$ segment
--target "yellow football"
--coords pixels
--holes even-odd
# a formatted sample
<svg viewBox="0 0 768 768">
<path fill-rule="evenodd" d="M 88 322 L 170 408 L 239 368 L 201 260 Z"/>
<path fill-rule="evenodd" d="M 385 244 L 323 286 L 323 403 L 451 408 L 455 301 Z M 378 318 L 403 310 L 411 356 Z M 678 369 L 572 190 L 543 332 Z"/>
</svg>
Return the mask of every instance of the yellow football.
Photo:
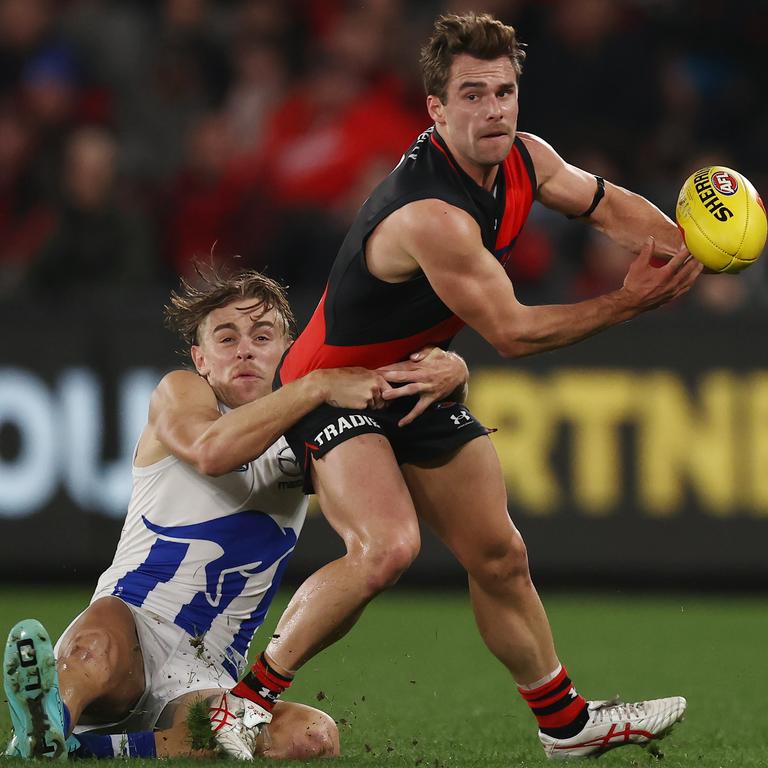
<svg viewBox="0 0 768 768">
<path fill-rule="evenodd" d="M 695 258 L 714 271 L 732 273 L 741 271 L 756 261 L 764 249 L 768 227 L 764 205 L 753 185 L 740 173 L 723 166 L 710 166 L 698 170 L 685 181 L 679 195 L 676 208 L 676 219 L 688 249 Z"/>
</svg>

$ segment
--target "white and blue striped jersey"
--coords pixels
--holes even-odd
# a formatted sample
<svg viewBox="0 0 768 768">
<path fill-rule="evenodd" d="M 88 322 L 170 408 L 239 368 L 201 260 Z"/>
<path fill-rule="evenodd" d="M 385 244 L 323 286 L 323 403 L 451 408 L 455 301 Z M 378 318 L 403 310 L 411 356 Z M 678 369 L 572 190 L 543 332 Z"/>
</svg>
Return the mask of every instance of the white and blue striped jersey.
<svg viewBox="0 0 768 768">
<path fill-rule="evenodd" d="M 148 467 L 133 467 L 133 486 L 127 514 L 112 565 L 101 575 L 92 601 L 110 594 L 178 625 L 193 637 L 204 636 L 205 645 L 223 659 L 225 668 L 236 680 L 254 632 L 262 623 L 303 525 L 308 501 L 301 491 L 301 472 L 285 439 L 281 438 L 259 458 L 219 478 L 202 475 L 191 466 L 171 455 Z"/>
</svg>

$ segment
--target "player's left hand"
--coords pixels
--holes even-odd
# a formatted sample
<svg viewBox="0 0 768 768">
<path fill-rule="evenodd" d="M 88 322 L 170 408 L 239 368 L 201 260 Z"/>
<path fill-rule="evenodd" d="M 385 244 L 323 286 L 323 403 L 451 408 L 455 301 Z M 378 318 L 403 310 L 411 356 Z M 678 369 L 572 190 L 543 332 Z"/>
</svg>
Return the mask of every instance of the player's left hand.
<svg viewBox="0 0 768 768">
<path fill-rule="evenodd" d="M 434 402 L 455 397 L 456 390 L 465 387 L 469 375 L 467 367 L 463 359 L 454 353 L 447 352 L 437 347 L 429 346 L 410 355 L 409 360 L 380 368 L 376 370 L 388 383 L 403 385 L 382 390 L 382 398 L 386 401 L 408 396 L 418 396 L 418 401 L 411 411 L 397 423 L 401 427 L 409 424 L 427 409 Z"/>
</svg>

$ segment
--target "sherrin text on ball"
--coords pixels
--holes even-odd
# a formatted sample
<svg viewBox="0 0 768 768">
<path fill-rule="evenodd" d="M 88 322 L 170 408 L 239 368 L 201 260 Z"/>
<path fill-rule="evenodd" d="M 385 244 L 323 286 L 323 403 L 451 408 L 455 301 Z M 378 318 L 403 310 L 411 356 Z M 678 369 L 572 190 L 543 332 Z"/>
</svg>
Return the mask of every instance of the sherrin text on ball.
<svg viewBox="0 0 768 768">
<path fill-rule="evenodd" d="M 676 207 L 676 219 L 688 249 L 693 256 L 713 271 L 732 273 L 741 271 L 758 259 L 764 249 L 768 227 L 764 205 L 753 185 L 741 173 L 723 166 L 710 166 L 699 169 L 687 179 L 681 188 Z"/>
</svg>

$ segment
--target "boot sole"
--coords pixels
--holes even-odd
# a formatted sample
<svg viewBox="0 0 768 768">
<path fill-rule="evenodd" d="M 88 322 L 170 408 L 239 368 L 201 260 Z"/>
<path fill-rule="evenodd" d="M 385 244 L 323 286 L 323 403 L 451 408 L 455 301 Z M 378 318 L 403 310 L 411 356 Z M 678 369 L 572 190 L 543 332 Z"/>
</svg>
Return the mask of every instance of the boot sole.
<svg viewBox="0 0 768 768">
<path fill-rule="evenodd" d="M 16 625 L 9 635 L 4 654 L 4 685 L 10 708 L 20 756 L 25 758 L 36 757 L 58 758 L 65 754 L 64 735 L 57 723 L 58 718 L 56 711 L 59 707 L 57 688 L 56 664 L 50 640 L 43 626 L 35 620 L 25 620 Z"/>
</svg>

